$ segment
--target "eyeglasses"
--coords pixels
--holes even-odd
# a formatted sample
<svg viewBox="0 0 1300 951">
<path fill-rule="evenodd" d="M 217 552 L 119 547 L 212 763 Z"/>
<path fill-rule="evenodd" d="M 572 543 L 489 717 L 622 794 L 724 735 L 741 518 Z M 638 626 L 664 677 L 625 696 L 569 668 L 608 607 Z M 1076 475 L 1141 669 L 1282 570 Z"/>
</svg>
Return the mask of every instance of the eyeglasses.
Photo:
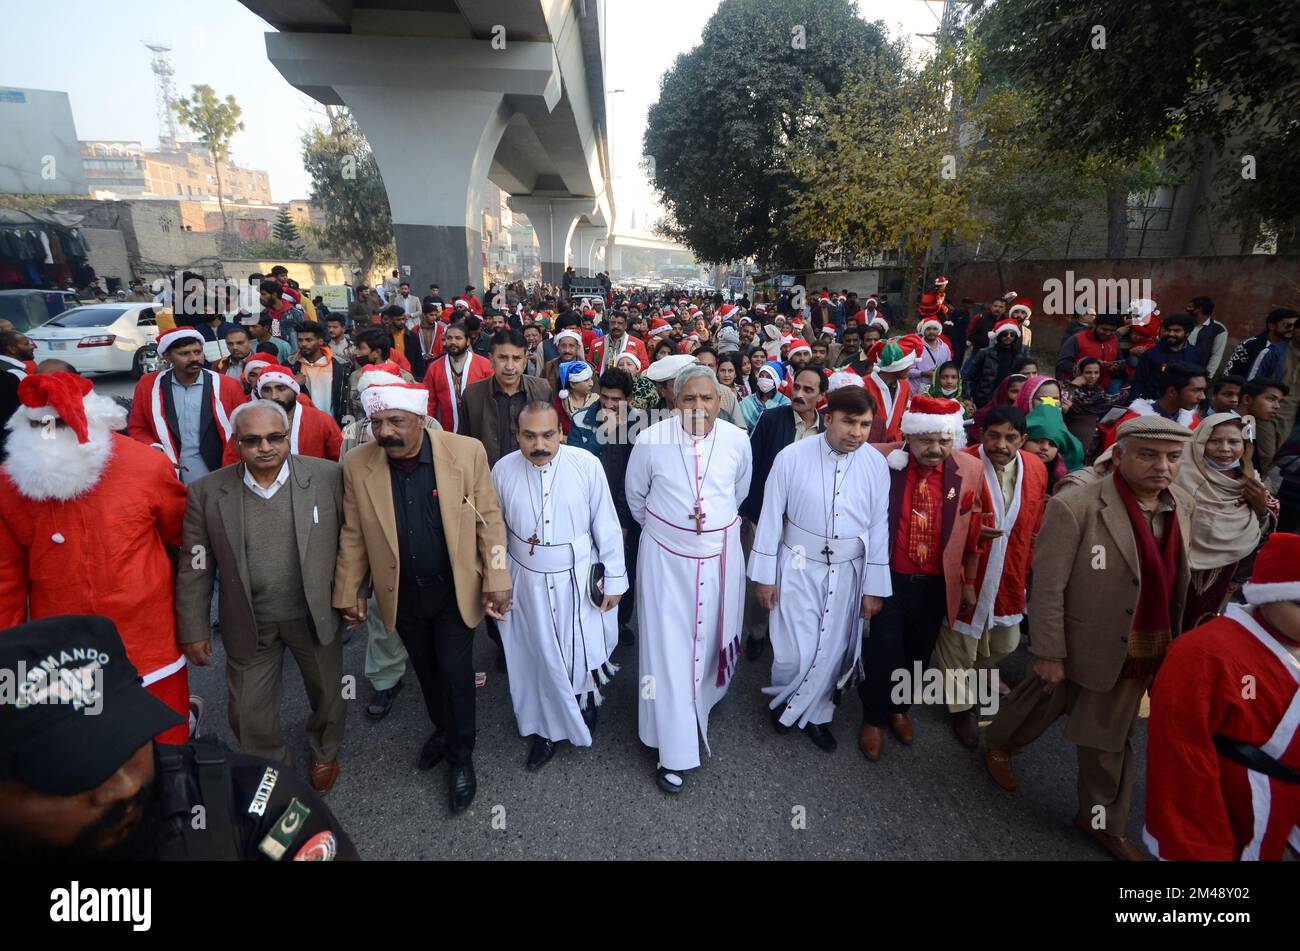
<svg viewBox="0 0 1300 951">
<path fill-rule="evenodd" d="M 278 432 L 265 435 L 251 435 L 238 437 L 237 441 L 242 447 L 251 449 L 260 447 L 261 443 L 264 441 L 274 447 L 282 445 L 288 437 L 287 432 Z"/>
</svg>

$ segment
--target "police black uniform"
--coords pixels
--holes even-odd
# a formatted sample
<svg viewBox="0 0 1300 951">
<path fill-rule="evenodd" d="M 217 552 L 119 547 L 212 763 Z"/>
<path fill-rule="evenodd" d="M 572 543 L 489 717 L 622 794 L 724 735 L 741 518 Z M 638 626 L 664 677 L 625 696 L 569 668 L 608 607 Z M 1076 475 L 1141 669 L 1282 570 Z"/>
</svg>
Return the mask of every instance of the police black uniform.
<svg viewBox="0 0 1300 951">
<path fill-rule="evenodd" d="M 128 854 L 165 860 L 300 861 L 357 860 L 357 850 L 334 816 L 305 779 L 280 763 L 231 751 L 210 740 L 177 746 L 154 743 L 153 738 L 186 718 L 145 690 L 111 620 L 97 616 L 65 616 L 42 619 L 0 631 L 0 671 L 17 671 L 16 682 L 0 692 L 0 780 L 16 785 L 20 794 L 9 799 L 18 805 L 0 816 L 0 833 L 23 849 L 58 848 L 30 838 L 21 804 L 43 797 L 64 797 L 84 802 L 87 793 L 101 788 L 133 761 L 145 760 L 145 748 L 152 745 L 155 769 L 151 793 L 140 798 L 139 850 Z M 85 829 L 59 829 L 53 838 L 75 836 Z M 67 816 L 86 815 L 86 809 L 68 809 Z"/>
<path fill-rule="evenodd" d="M 228 750 L 214 743 L 200 741 L 181 746 L 155 744 L 155 809 L 167 826 L 157 857 L 165 861 L 359 861 L 355 847 L 328 807 L 305 779 L 281 763 Z"/>
</svg>

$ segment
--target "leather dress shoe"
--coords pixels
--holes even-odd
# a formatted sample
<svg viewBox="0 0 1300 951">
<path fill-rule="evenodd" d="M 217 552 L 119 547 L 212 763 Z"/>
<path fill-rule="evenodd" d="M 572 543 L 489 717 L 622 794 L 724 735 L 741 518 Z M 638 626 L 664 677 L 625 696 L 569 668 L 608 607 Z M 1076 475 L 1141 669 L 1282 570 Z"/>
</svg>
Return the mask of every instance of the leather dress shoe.
<svg viewBox="0 0 1300 951">
<path fill-rule="evenodd" d="M 771 710 L 770 708 L 769 713 L 773 726 L 777 732 L 783 734 L 788 732 L 791 727 L 781 722 L 781 717 L 785 710 L 785 706 L 783 705 Z"/>
<path fill-rule="evenodd" d="M 471 804 L 476 794 L 477 784 L 472 762 L 468 759 L 462 763 L 452 763 L 450 773 L 449 796 L 450 809 L 454 813 L 464 812 Z"/>
<path fill-rule="evenodd" d="M 371 701 L 366 708 L 366 715 L 373 720 L 380 720 L 387 716 L 392 707 L 394 699 L 401 690 L 404 682 L 399 679 L 392 687 L 384 689 L 377 689 Z"/>
<path fill-rule="evenodd" d="M 557 744 L 540 736 L 535 736 L 526 760 L 526 769 L 533 772 L 538 771 L 553 758 Z"/>
<path fill-rule="evenodd" d="M 656 781 L 661 790 L 668 794 L 673 795 L 680 794 L 684 790 L 685 777 L 682 773 L 669 770 L 665 767 L 659 766 L 656 771 Z M 671 777 L 676 777 L 677 782 L 672 781 Z"/>
<path fill-rule="evenodd" d="M 1018 785 L 1018 781 L 1012 763 L 1012 754 L 1005 750 L 989 748 L 985 752 L 985 764 L 988 771 L 999 787 L 1006 791 L 1015 791 Z"/>
<path fill-rule="evenodd" d="M 863 723 L 858 735 L 858 746 L 867 759 L 874 762 L 879 760 L 883 745 L 883 732 L 881 728 L 872 724 Z"/>
<path fill-rule="evenodd" d="M 417 766 L 419 770 L 424 771 L 431 769 L 442 761 L 446 753 L 446 737 L 444 733 L 436 732 L 426 740 L 420 754 Z"/>
<path fill-rule="evenodd" d="M 328 792 L 333 786 L 339 774 L 339 766 L 337 760 L 326 763 L 313 762 L 310 769 L 309 777 L 312 788 L 320 793 Z"/>
<path fill-rule="evenodd" d="M 897 740 L 905 745 L 911 745 L 913 741 L 913 726 L 907 714 L 903 713 L 894 713 L 889 715 L 888 721 L 891 730 Z"/>
<path fill-rule="evenodd" d="M 756 638 L 751 635 L 746 642 L 746 659 L 750 661 L 756 661 L 762 657 L 766 644 L 766 638 Z"/>
<path fill-rule="evenodd" d="M 813 744 L 823 751 L 829 753 L 835 752 L 838 743 L 826 725 L 809 723 L 803 729 Z"/>
<path fill-rule="evenodd" d="M 1125 836 L 1115 836 L 1092 827 L 1086 816 L 1081 814 L 1076 816 L 1074 822 L 1075 826 L 1104 848 L 1115 858 L 1120 861 L 1139 862 L 1150 861 L 1150 857 Z"/>
<path fill-rule="evenodd" d="M 950 713 L 950 719 L 954 733 L 961 743 L 969 748 L 977 748 L 979 741 L 979 729 L 978 720 L 974 710 L 963 711 Z"/>
</svg>

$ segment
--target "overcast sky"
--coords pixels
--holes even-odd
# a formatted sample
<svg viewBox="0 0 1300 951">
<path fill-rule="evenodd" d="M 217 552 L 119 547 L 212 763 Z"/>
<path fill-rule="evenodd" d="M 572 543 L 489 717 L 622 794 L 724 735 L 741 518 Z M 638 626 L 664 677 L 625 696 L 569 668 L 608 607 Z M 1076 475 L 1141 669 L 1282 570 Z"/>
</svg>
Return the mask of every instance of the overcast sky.
<svg viewBox="0 0 1300 951">
<path fill-rule="evenodd" d="M 245 129 L 234 138 L 231 155 L 240 165 L 268 170 L 275 202 L 307 196 L 309 183 L 298 156 L 298 136 L 319 114 L 319 106 L 290 86 L 267 60 L 263 35 L 270 27 L 236 0 L 137 0 L 109 3 L 98 0 L 50 0 L 12 7 L 5 18 L 10 41 L 0 66 L 0 85 L 64 91 L 69 94 L 80 139 L 139 140 L 152 149 L 158 138 L 153 77 L 146 41 L 171 45 L 177 95 L 187 95 L 194 84 L 207 83 L 222 96 L 233 94 L 243 110 Z M 640 166 L 646 112 L 657 96 L 661 76 L 677 55 L 694 47 L 719 0 L 608 0 L 606 90 L 625 90 L 607 95 L 615 197 L 620 229 L 629 229 L 634 208 L 638 231 L 659 214 Z M 883 20 L 893 35 L 933 32 L 942 3 L 923 0 L 858 0 L 863 18 Z"/>
</svg>

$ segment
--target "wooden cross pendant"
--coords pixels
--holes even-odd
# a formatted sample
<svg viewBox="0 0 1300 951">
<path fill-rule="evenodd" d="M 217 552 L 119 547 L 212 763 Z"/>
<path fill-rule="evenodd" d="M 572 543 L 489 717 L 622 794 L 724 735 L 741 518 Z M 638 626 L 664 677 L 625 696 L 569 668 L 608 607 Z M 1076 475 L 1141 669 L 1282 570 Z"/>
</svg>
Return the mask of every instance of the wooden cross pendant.
<svg viewBox="0 0 1300 951">
<path fill-rule="evenodd" d="M 697 499 L 694 512 L 686 516 L 691 520 L 695 522 L 695 533 L 698 535 L 702 534 L 702 528 L 703 524 L 706 519 L 706 515 L 701 509 L 701 503 Z"/>
<path fill-rule="evenodd" d="M 530 544 L 529 556 L 535 555 L 535 548 L 537 544 L 541 542 L 541 540 L 534 531 L 532 535 L 527 540 Z"/>
</svg>

